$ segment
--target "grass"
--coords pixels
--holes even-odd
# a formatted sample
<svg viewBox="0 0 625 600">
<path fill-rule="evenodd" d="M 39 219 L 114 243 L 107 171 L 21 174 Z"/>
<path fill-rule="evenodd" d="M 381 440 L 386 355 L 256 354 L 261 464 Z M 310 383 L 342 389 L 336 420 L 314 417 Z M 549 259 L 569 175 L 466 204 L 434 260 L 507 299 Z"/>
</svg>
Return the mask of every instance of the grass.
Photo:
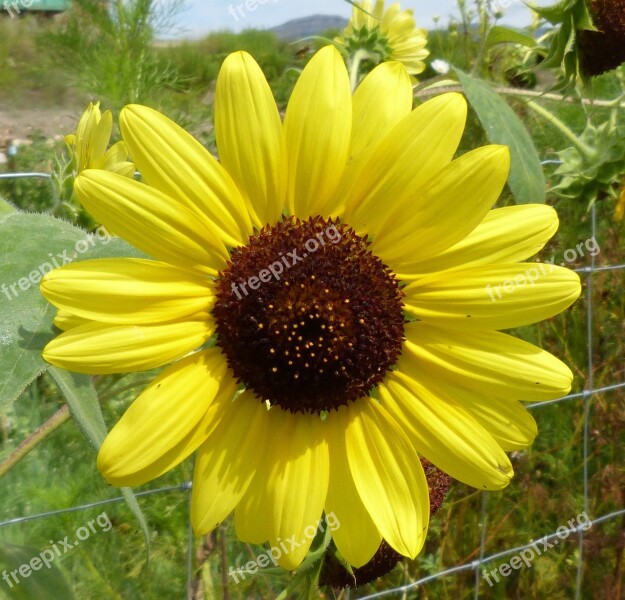
<svg viewBox="0 0 625 600">
<path fill-rule="evenodd" d="M 586 414 L 583 398 L 533 409 L 540 433 L 531 449 L 512 454 L 516 477 L 505 491 L 487 494 L 485 518 L 482 522 L 482 494 L 455 482 L 439 514 L 432 521 L 425 549 L 415 561 L 403 561 L 392 573 L 359 591 L 359 596 L 400 586 L 448 567 L 478 559 L 482 532 L 487 555 L 523 544 L 552 532 L 583 511 L 583 439 Z M 111 531 L 97 533 L 56 563 L 73 587 L 76 598 L 110 599 L 127 598 L 157 599 L 182 597 L 185 586 L 188 539 L 188 497 L 184 491 L 173 491 L 139 499 L 150 525 L 151 565 L 146 565 L 145 541 L 134 518 L 122 502 L 2 528 L 2 541 L 43 550 L 51 540 L 62 539 L 105 510 L 113 524 Z M 176 85 L 149 91 L 145 100 L 166 110 L 210 147 L 214 144 L 210 115 L 215 78 L 221 61 L 231 50 L 245 49 L 257 57 L 283 107 L 294 81 L 293 69 L 303 66 L 295 51 L 262 32 L 248 32 L 238 35 L 220 32 L 198 42 L 155 48 L 157 63 L 177 72 Z M 0 481 L 0 520 L 58 509 L 118 496 L 95 471 L 95 455 L 73 424 L 67 421 Z M 589 517 L 597 517 L 625 506 L 625 474 L 621 463 L 625 445 L 624 390 L 595 396 L 591 403 L 588 473 Z M 35 48 L 47 25 L 25 19 L 16 24 L 0 20 L 0 64 L 16 64 L 15 69 L 0 69 L 0 93 L 5 101 L 16 104 L 45 90 L 45 102 L 62 103 L 65 97 L 56 81 L 71 65 L 52 63 Z M 264 550 L 237 541 L 231 520 L 206 538 L 192 540 L 193 582 L 203 587 L 207 598 L 273 598 L 283 589 L 290 576 L 256 575 L 237 585 L 230 581 L 224 586 L 223 567 L 242 565 Z M 595 388 L 623 381 L 625 302 L 622 292 L 625 274 L 618 271 L 595 274 L 591 300 L 593 305 L 593 382 Z M 577 537 L 571 537 L 492 587 L 480 582 L 482 598 L 573 598 L 576 590 Z M 593 527 L 586 535 L 582 598 L 618 598 L 623 592 L 623 522 L 619 519 Z M 575 372 L 574 392 L 584 390 L 587 379 L 587 302 L 586 295 L 567 313 L 516 333 L 561 357 Z M 45 375 L 19 400 L 0 424 L 0 461 L 64 403 Z M 562 263 L 564 252 L 591 237 L 591 225 L 585 201 L 556 202 L 561 221 L 560 233 L 539 256 Z M 598 265 L 622 264 L 625 249 L 623 226 L 612 219 L 613 205 L 597 204 Z M 475 575 L 468 571 L 432 581 L 408 597 L 446 600 L 473 598 Z M 2 183 L 0 193 L 25 210 L 45 210 L 48 200 L 45 182 Z M 511 101 L 515 109 L 525 120 L 543 157 L 550 157 L 566 144 L 559 134 L 524 108 L 522 101 Z M 118 396 L 101 387 L 105 419 L 111 427 L 146 380 L 145 376 L 128 376 L 114 381 L 114 389 L 136 385 Z M 10 168 L 49 171 L 51 150 L 46 140 L 36 139 L 17 156 Z M 574 130 L 581 131 L 585 121 L 584 111 L 576 106 L 544 103 Z M 187 461 L 143 490 L 176 485 L 192 477 L 192 460 Z M 483 133 L 473 117 L 469 122 L 465 146 L 484 143 Z M 599 94 L 612 98 L 619 89 L 615 77 L 607 76 L 599 80 Z M 318 597 L 345 599 L 346 593 L 326 591 Z M 587 254 L 570 266 L 577 268 L 589 264 Z M 0 598 L 8 591 L 0 582 Z M 597 109 L 598 122 L 606 115 Z"/>
</svg>

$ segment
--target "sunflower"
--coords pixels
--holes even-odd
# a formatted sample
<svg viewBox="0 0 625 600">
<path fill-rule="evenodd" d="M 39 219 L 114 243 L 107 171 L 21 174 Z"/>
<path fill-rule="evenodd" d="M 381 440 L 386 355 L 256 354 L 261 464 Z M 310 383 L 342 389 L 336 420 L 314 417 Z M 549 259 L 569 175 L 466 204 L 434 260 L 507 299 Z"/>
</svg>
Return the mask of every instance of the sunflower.
<svg viewBox="0 0 625 600">
<path fill-rule="evenodd" d="M 128 152 L 123 141 L 117 143 L 107 149 L 111 138 L 113 122 L 111 112 L 107 110 L 101 115 L 99 102 L 95 104 L 91 103 L 80 118 L 76 133 L 65 136 L 65 141 L 74 160 L 76 172 L 79 173 L 87 169 L 103 169 L 112 171 L 131 178 L 136 170 L 134 164 L 128 161 Z"/>
<path fill-rule="evenodd" d="M 536 277 L 537 264 L 521 262 L 537 252 L 558 228 L 555 210 L 540 204 L 491 209 L 506 182 L 510 160 L 507 148 L 487 145 L 453 160 L 464 128 L 468 108 L 461 94 L 443 94 L 412 110 L 411 81 L 400 62 L 380 64 L 351 96 L 347 70 L 336 48 L 320 49 L 303 71 L 291 96 L 283 123 L 266 80 L 252 57 L 240 51 L 226 58 L 216 84 L 215 123 L 219 162 L 186 132 L 160 113 L 144 106 L 128 105 L 120 116 L 121 133 L 142 176 L 142 183 L 102 170 L 86 170 L 76 179 L 75 194 L 94 217 L 152 258 L 92 259 L 50 272 L 40 286 L 45 297 L 67 315 L 79 317 L 44 349 L 45 360 L 64 369 L 91 374 L 134 372 L 168 365 L 129 407 L 101 446 L 96 465 L 109 483 L 118 486 L 137 486 L 160 476 L 197 450 L 191 514 L 196 533 L 208 533 L 233 512 L 237 537 L 249 543 L 292 543 L 279 562 L 289 570 L 298 566 L 311 546 L 310 532 L 325 510 L 341 523 L 332 536 L 342 556 L 357 568 L 372 558 L 383 540 L 402 556 L 416 557 L 422 547 L 428 526 L 428 489 L 419 454 L 458 480 L 480 489 L 502 489 L 514 473 L 506 452 L 528 446 L 536 435 L 536 424 L 520 402 L 558 398 L 570 390 L 573 373 L 550 353 L 499 331 L 536 322 L 565 310 L 580 294 L 579 277 L 568 269 L 545 265 Z"/>
<path fill-rule="evenodd" d="M 427 30 L 417 28 L 412 10 L 401 10 L 400 3 L 393 3 L 386 10 L 384 0 L 376 0 L 375 5 L 369 0 L 354 3 L 352 16 L 346 28 L 335 41 L 338 46 L 346 49 L 353 55 L 359 51 L 366 52 L 368 58 L 378 64 L 384 61 L 397 61 L 402 63 L 410 75 L 422 74 L 426 66 L 423 61 L 429 54 L 427 48 Z"/>
</svg>

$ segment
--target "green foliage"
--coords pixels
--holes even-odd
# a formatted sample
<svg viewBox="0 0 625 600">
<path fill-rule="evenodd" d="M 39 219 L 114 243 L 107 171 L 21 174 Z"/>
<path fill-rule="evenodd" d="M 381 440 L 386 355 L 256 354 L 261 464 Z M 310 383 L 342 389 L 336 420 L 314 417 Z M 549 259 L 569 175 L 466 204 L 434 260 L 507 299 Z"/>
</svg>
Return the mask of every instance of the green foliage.
<svg viewBox="0 0 625 600">
<path fill-rule="evenodd" d="M 4 257 L 0 269 L 0 280 L 4 285 L 0 299 L 0 319 L 2 335 L 1 339 L 5 369 L 0 389 L 0 414 L 4 414 L 9 406 L 35 378 L 43 373 L 49 366 L 40 355 L 44 347 L 57 333 L 54 329 L 52 323 L 56 310 L 40 295 L 38 282 L 43 274 L 64 263 L 90 258 L 113 256 L 137 256 L 136 251 L 120 239 L 108 239 L 105 245 L 99 236 L 92 235 L 63 221 L 42 215 L 15 213 L 7 214 L 0 222 L 0 256 Z"/>
<path fill-rule="evenodd" d="M 486 41 L 487 48 L 500 44 L 516 44 L 530 48 L 536 47 L 536 41 L 532 35 L 516 29 L 500 26 L 495 26 L 490 29 Z"/>
<path fill-rule="evenodd" d="M 552 31 L 549 37 L 551 38 L 549 51 L 543 67 L 552 68 L 559 68 L 561 72 L 560 82 L 556 89 L 562 89 L 570 93 L 578 80 L 585 81 L 580 65 L 580 51 L 578 37 L 580 30 L 595 30 L 588 8 L 587 0 L 563 0 L 551 6 L 534 8 L 536 13 L 553 25 L 559 25 L 559 29 Z"/>
<path fill-rule="evenodd" d="M 585 201 L 590 206 L 599 200 L 615 201 L 619 196 L 623 187 L 623 179 L 625 175 L 625 128 L 609 121 L 596 126 L 589 122 L 579 138 L 579 143 L 559 152 L 558 156 L 562 162 L 554 174 L 557 184 L 550 190 L 561 198 Z"/>
<path fill-rule="evenodd" d="M 205 95 L 216 80 L 221 64 L 228 54 L 237 51 L 249 52 L 259 64 L 271 85 L 278 100 L 286 101 L 292 87 L 285 72 L 288 68 L 298 64 L 294 53 L 285 42 L 278 40 L 274 34 L 268 31 L 246 30 L 238 34 L 226 31 L 213 33 L 198 41 L 167 44 L 158 49 L 159 62 L 163 67 L 169 65 L 179 75 L 178 91 L 185 94 L 196 91 Z"/>
<path fill-rule="evenodd" d="M 0 101 L 24 107 L 23 102 L 32 102 L 35 97 L 39 108 L 65 100 L 68 94 L 66 69 L 56 61 L 44 44 L 40 44 L 41 36 L 55 29 L 55 24 L 47 20 L 38 19 L 32 16 L 26 16 L 22 18 L 0 18 Z"/>
<path fill-rule="evenodd" d="M 172 15 L 178 8 L 179 3 L 158 3 L 154 0 L 131 0 L 127 2 L 120 0 L 75 0 L 64 24 L 59 31 L 50 33 L 46 40 L 50 49 L 55 51 L 64 63 L 74 65 L 77 75 L 75 83 L 98 98 L 105 99 L 110 106 L 117 109 L 128 103 L 145 101 L 151 92 L 176 84 L 176 75 L 172 70 L 158 61 L 153 46 L 155 33 L 167 26 Z"/>
<path fill-rule="evenodd" d="M 0 197 L 5 197 L 12 200 L 19 209 L 32 212 L 45 212 L 53 207 L 52 184 L 48 178 L 26 178 L 24 179 L 0 179 Z M 52 171 L 52 157 L 55 150 L 61 148 L 62 143 L 53 143 L 38 132 L 34 132 L 29 140 L 16 148 L 14 156 L 10 156 L 8 164 L 1 169 L 11 173 L 18 172 L 34 172 L 47 174 Z"/>
<path fill-rule="evenodd" d="M 16 573 L 17 581 L 9 576 L 10 589 L 10 597 L 14 600 L 31 600 L 35 598 L 39 600 L 57 600 L 61 598 L 65 600 L 72 600 L 76 598 L 71 587 L 56 564 L 52 563 L 49 569 L 40 559 L 38 571 L 32 571 L 27 578 Z M 0 542 L 0 570 L 14 571 L 24 564 L 28 565 L 33 557 L 39 557 L 40 550 L 35 548 L 17 546 Z"/>
<path fill-rule="evenodd" d="M 48 370 L 50 375 L 63 394 L 75 423 L 93 449 L 97 452 L 104 441 L 107 431 L 99 402 L 97 392 L 92 380 L 87 376 L 73 373 L 51 366 Z M 150 536 L 146 520 L 131 489 L 122 487 L 122 493 L 128 505 L 140 524 L 144 534 L 146 543 L 146 557 L 149 558 L 150 544 Z"/>
<path fill-rule="evenodd" d="M 49 540 L 61 540 L 105 510 L 113 525 L 109 532 L 99 531 L 54 563 L 69 581 L 76 597 L 103 600 L 176 598 L 185 587 L 185 568 L 188 531 L 188 492 L 176 490 L 137 500 L 150 528 L 151 554 L 150 564 L 146 564 L 146 543 L 138 521 L 125 502 L 115 502 L 70 513 L 2 527 L 0 533 L 3 542 L 35 549 L 30 558 L 50 546 Z M 0 521 L 23 515 L 30 515 L 92 502 L 122 497 L 121 491 L 108 486 L 96 469 L 93 450 L 72 422 L 67 422 L 30 453 L 20 465 L 0 479 Z M 14 450 L 18 443 L 60 407 L 63 401 L 47 375 L 43 375 L 0 421 L 0 462 Z M 98 394 L 101 400 L 105 420 L 109 426 L 116 422 L 130 401 L 147 382 L 143 374 L 120 377 L 98 384 Z M 150 487 L 178 485 L 192 476 L 192 465 L 187 464 L 167 475 Z M 0 598 L 5 598 L 6 584 L 0 578 Z M 62 593 L 54 598 L 66 600 Z M 29 600 L 40 597 L 32 594 Z M 39 577 L 39 572 L 29 578 Z"/>
<path fill-rule="evenodd" d="M 518 204 L 545 202 L 545 181 L 539 157 L 530 134 L 514 112 L 496 92 L 486 83 L 464 73 L 458 69 L 456 73 L 472 106 L 479 118 L 491 143 L 507 145 L 510 149 L 511 159 L 511 167 L 508 183 Z"/>
</svg>

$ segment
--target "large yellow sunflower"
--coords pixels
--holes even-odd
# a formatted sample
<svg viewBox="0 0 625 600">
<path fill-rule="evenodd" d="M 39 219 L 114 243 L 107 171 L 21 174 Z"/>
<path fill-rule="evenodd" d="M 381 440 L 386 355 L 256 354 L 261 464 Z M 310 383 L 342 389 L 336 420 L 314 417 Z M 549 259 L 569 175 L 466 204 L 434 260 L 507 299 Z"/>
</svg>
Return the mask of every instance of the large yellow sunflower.
<svg viewBox="0 0 625 600">
<path fill-rule="evenodd" d="M 401 63 L 385 63 L 374 70 L 351 96 L 346 66 L 333 46 L 317 52 L 298 80 L 283 123 L 261 69 L 247 53 L 228 56 L 217 81 L 215 117 L 219 162 L 185 131 L 158 112 L 143 106 L 126 106 L 121 115 L 121 133 L 144 180 L 143 184 L 104 170 L 86 170 L 76 180 L 75 193 L 95 218 L 153 258 L 88 260 L 48 273 L 41 289 L 52 304 L 81 320 L 47 345 L 43 357 L 58 367 L 90 374 L 129 372 L 169 365 L 132 404 L 107 437 L 98 455 L 98 468 L 113 486 L 135 486 L 156 478 L 197 450 L 191 519 L 198 535 L 213 529 L 233 511 L 237 536 L 250 543 L 294 541 L 279 563 L 288 569 L 298 566 L 312 543 L 308 532 L 326 510 L 341 523 L 332 536 L 340 552 L 355 567 L 368 562 L 384 539 L 400 554 L 414 558 L 423 546 L 428 524 L 428 490 L 419 454 L 458 480 L 480 489 L 501 489 L 514 474 L 505 451 L 527 447 L 536 435 L 535 422 L 519 401 L 558 398 L 570 390 L 572 372 L 551 354 L 498 330 L 530 324 L 561 312 L 580 295 L 579 278 L 567 269 L 521 262 L 537 252 L 558 228 L 555 210 L 541 204 L 491 210 L 506 181 L 509 165 L 508 149 L 489 145 L 454 159 L 468 110 L 461 94 L 444 94 L 413 109 L 410 77 Z"/>
</svg>

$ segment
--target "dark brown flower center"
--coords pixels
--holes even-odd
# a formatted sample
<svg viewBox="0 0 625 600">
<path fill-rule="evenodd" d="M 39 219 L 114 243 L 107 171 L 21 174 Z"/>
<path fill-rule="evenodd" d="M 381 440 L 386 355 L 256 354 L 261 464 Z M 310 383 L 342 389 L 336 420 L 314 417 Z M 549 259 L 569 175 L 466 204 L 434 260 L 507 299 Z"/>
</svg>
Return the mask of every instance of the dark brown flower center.
<svg viewBox="0 0 625 600">
<path fill-rule="evenodd" d="M 404 335 L 403 294 L 393 272 L 368 250 L 368 241 L 337 220 L 287 218 L 273 227 L 266 227 L 252 237 L 247 245 L 234 250 L 227 268 L 220 275 L 216 285 L 217 297 L 213 312 L 217 324 L 218 344 L 235 376 L 259 397 L 292 412 L 325 412 L 365 396 L 380 382 L 399 356 Z"/>
</svg>

